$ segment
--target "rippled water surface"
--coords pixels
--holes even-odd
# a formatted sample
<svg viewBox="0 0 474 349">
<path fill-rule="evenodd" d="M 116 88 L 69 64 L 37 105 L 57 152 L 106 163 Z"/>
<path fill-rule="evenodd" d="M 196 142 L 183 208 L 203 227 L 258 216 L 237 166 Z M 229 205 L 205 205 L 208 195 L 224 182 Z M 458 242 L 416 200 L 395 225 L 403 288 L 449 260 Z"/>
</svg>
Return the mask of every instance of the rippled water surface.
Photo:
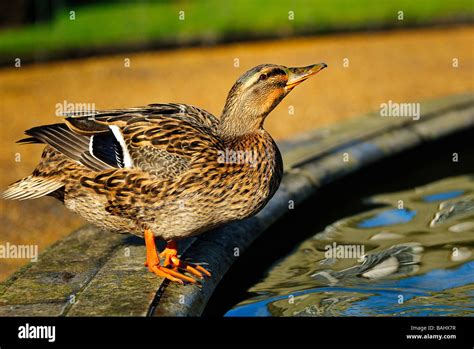
<svg viewBox="0 0 474 349">
<path fill-rule="evenodd" d="M 355 316 L 378 315 L 422 316 L 474 315 L 474 176 L 459 176 L 445 179 L 406 191 L 380 194 L 363 200 L 366 210 L 355 215 L 336 221 L 301 244 L 295 251 L 272 267 L 263 280 L 247 291 L 252 295 L 227 312 L 226 316 Z"/>
</svg>

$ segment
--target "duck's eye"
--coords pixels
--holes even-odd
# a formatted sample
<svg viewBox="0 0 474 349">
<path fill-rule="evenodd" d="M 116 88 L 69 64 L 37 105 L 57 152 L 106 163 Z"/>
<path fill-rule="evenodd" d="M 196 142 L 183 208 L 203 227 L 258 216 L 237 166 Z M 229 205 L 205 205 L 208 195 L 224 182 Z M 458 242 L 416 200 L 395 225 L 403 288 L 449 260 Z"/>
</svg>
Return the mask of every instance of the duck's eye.
<svg viewBox="0 0 474 349">
<path fill-rule="evenodd" d="M 266 80 L 268 77 L 268 75 L 264 73 L 260 75 L 259 80 L 260 81 Z"/>
</svg>

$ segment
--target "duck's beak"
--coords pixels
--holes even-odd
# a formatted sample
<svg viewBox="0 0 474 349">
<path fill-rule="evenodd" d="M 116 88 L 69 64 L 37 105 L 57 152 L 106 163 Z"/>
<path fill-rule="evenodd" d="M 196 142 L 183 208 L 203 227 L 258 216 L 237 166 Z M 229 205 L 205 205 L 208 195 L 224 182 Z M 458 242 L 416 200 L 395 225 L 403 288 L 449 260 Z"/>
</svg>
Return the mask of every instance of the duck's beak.
<svg viewBox="0 0 474 349">
<path fill-rule="evenodd" d="M 314 75 L 323 69 L 327 67 L 327 64 L 323 63 L 318 63 L 320 64 L 316 64 L 304 67 L 293 67 L 287 68 L 288 78 L 286 85 L 286 89 L 290 90 L 313 75 Z"/>
</svg>

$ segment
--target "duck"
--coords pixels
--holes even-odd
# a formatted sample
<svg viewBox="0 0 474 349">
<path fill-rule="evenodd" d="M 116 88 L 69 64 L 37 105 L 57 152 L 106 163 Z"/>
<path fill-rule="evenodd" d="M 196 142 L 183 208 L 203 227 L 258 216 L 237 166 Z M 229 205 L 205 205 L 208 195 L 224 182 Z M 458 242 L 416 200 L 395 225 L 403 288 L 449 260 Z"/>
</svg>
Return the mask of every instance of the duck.
<svg viewBox="0 0 474 349">
<path fill-rule="evenodd" d="M 30 175 L 10 185 L 2 194 L 3 199 L 22 200 L 51 196 L 61 201 L 66 208 L 78 214 L 91 224 L 111 232 L 134 234 L 144 239 L 146 248 L 146 267 L 159 277 L 181 284 L 199 282 L 212 274 L 201 264 L 183 261 L 178 253 L 177 241 L 201 234 L 226 223 L 245 219 L 259 212 L 274 195 L 280 184 L 283 173 L 282 157 L 275 142 L 263 126 L 266 117 L 296 86 L 327 67 L 324 62 L 303 67 L 289 67 L 273 64 L 262 64 L 247 71 L 238 79 L 229 91 L 222 114 L 219 118 L 203 109 L 191 105 L 174 103 L 150 104 L 143 107 L 97 111 L 66 113 L 60 123 L 38 126 L 24 131 L 28 137 L 17 141 L 22 144 L 41 144 L 46 145 L 37 166 Z M 166 241 L 166 248 L 160 253 L 156 250 L 155 239 Z"/>
</svg>

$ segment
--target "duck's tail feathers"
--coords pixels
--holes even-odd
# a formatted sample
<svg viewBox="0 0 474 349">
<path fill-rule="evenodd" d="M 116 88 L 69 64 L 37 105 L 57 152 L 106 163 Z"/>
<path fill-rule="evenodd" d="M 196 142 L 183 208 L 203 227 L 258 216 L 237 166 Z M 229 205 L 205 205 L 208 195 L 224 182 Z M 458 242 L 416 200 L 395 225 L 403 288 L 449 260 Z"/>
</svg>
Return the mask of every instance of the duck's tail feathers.
<svg viewBox="0 0 474 349">
<path fill-rule="evenodd" d="M 40 177 L 30 175 L 10 185 L 0 196 L 1 198 L 11 200 L 20 200 L 35 199 L 49 194 L 55 191 L 64 186 L 64 184 L 56 180 L 50 178 Z"/>
</svg>

